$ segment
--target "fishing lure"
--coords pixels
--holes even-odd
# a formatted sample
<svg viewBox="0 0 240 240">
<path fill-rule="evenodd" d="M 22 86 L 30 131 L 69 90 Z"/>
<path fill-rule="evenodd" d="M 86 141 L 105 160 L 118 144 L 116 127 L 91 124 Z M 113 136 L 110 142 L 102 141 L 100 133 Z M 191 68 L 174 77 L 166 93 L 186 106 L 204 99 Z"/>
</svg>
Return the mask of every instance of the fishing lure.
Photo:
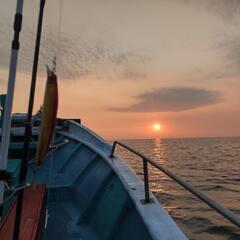
<svg viewBox="0 0 240 240">
<path fill-rule="evenodd" d="M 48 150 L 54 133 L 56 122 L 57 113 L 58 105 L 58 91 L 57 76 L 55 72 L 55 68 L 54 66 L 51 70 L 47 65 L 47 80 L 44 99 L 42 115 L 41 117 L 40 134 L 39 138 L 38 143 L 36 158 L 37 166 L 41 165 Z"/>
</svg>

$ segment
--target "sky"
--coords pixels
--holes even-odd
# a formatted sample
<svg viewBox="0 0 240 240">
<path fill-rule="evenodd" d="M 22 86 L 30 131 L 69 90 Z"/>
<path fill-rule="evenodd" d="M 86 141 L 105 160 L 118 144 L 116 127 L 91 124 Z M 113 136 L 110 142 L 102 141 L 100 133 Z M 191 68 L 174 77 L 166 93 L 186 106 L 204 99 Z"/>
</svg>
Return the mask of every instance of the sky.
<svg viewBox="0 0 240 240">
<path fill-rule="evenodd" d="M 59 117 L 74 118 L 81 118 L 84 124 L 106 139 L 116 139 L 197 137 L 240 136 L 240 111 L 239 106 L 240 90 L 240 0 L 121 0 L 63 0 L 61 9 L 61 0 L 48 0 L 45 9 L 42 41 L 34 111 L 38 109 L 42 102 L 46 80 L 46 64 L 51 66 L 52 60 L 56 54 L 59 91 Z M 33 0 L 24 0 L 23 28 L 20 36 L 21 43 L 14 101 L 14 112 L 26 112 L 29 92 L 39 1 Z M 10 45 L 13 34 L 12 26 L 16 0 L 0 0 L 0 93 L 6 92 L 10 51 Z M 161 124 L 161 131 L 155 131 L 152 126 L 156 123 Z"/>
</svg>

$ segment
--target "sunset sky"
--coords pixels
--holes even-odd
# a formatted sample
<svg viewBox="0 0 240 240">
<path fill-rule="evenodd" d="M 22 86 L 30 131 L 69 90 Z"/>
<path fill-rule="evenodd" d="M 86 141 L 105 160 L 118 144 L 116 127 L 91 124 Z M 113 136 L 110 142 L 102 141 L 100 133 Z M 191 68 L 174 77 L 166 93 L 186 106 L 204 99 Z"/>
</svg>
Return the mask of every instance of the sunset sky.
<svg viewBox="0 0 240 240">
<path fill-rule="evenodd" d="M 46 0 L 46 5 L 35 108 L 36 111 L 41 104 L 46 79 L 45 64 L 50 64 L 55 54 L 57 54 L 57 69 L 59 81 L 59 92 L 60 98 L 59 117 L 80 118 L 85 125 L 107 139 L 116 139 L 166 137 L 240 136 L 240 0 L 136 0 L 63 0 L 62 22 L 59 28 L 60 0 Z M 14 107 L 14 112 L 26 112 L 28 97 L 39 2 L 35 0 L 25 0 L 23 28 L 21 35 L 21 45 L 16 83 Z M 10 46 L 13 34 L 12 26 L 16 0 L 0 0 L 0 93 L 6 92 Z M 162 126 L 158 132 L 153 126 L 156 122 Z"/>
</svg>

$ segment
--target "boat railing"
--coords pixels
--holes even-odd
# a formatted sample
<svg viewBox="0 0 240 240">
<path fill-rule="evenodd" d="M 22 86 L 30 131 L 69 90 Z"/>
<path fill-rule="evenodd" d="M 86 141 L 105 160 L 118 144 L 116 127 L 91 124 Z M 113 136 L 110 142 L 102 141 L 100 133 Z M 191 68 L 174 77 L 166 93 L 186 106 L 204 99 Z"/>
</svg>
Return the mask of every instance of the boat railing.
<svg viewBox="0 0 240 240">
<path fill-rule="evenodd" d="M 114 141 L 113 143 L 111 152 L 110 157 L 114 159 L 114 153 L 117 145 L 118 145 L 124 148 L 133 153 L 141 158 L 142 158 L 143 166 L 144 181 L 145 197 L 144 202 L 147 203 L 151 203 L 152 201 L 150 198 L 149 189 L 149 185 L 148 164 L 150 164 L 151 165 L 162 172 L 168 176 L 177 183 L 183 187 L 188 191 L 205 203 L 211 208 L 213 209 L 225 218 L 235 225 L 240 228 L 240 219 L 238 216 L 228 209 L 224 207 L 216 201 L 212 199 L 205 194 L 201 191 L 170 171 L 162 166 L 162 165 L 156 162 L 135 149 L 123 143 L 118 141 Z"/>
</svg>

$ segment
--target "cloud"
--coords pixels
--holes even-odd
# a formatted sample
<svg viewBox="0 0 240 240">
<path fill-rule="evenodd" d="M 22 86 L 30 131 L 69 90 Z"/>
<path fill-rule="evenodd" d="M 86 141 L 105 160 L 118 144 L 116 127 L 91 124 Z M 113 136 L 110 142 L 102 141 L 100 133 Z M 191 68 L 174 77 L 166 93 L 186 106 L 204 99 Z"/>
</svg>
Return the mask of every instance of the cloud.
<svg viewBox="0 0 240 240">
<path fill-rule="evenodd" d="M 223 62 L 222 66 L 219 66 L 217 70 L 213 70 L 204 74 L 200 75 L 201 78 L 208 79 L 218 79 L 222 78 L 234 77 L 239 76 L 240 72 L 240 35 L 238 30 L 240 26 L 240 0 L 203 0 L 199 1 L 191 0 L 174 0 L 181 4 L 186 4 L 193 7 L 197 9 L 200 7 L 216 18 L 224 23 L 224 28 L 217 32 L 217 36 L 216 41 L 209 50 L 218 51 L 218 58 L 222 60 Z"/>
<path fill-rule="evenodd" d="M 138 102 L 128 107 L 110 108 L 112 109 L 108 109 L 112 111 L 127 112 L 175 112 L 193 109 L 210 105 L 218 103 L 221 101 L 221 96 L 219 92 L 210 90 L 193 88 L 181 87 L 169 87 L 165 88 L 155 89 L 151 91 L 135 96 L 135 98 Z"/>
<path fill-rule="evenodd" d="M 228 21 L 230 20 L 234 20 L 239 19 L 240 9 L 240 0 L 205 0 L 207 4 L 207 7 L 209 7 L 209 10 L 213 10 L 216 14 Z"/>
<path fill-rule="evenodd" d="M 96 39 L 91 41 L 85 41 L 78 37 L 62 33 L 60 39 L 57 40 L 56 31 L 48 26 L 43 32 L 40 52 L 39 73 L 45 75 L 45 65 L 47 64 L 51 66 L 53 58 L 57 53 L 57 67 L 59 78 L 68 79 L 80 79 L 87 76 L 93 76 L 99 78 L 111 78 L 116 76 L 125 79 L 134 79 L 145 78 L 146 74 L 145 67 L 146 62 L 150 62 L 150 58 L 144 55 L 139 54 L 133 50 L 124 49 L 120 49 L 116 43 L 107 43 Z M 26 73 L 31 72 L 33 57 L 34 53 L 35 33 L 29 28 L 25 28 L 25 29 L 21 36 L 21 46 L 19 54 L 19 71 Z M 8 67 L 9 59 L 10 46 L 7 44 L 0 43 L 0 67 Z M 4 29 L 0 29 L 0 34 L 4 36 Z"/>
<path fill-rule="evenodd" d="M 218 47 L 220 50 L 224 50 L 225 56 L 228 58 L 226 59 L 230 60 L 233 64 L 234 62 L 239 69 L 240 63 L 240 35 L 236 35 L 234 36 L 229 36 L 218 45 Z"/>
<path fill-rule="evenodd" d="M 224 61 L 224 65 L 221 68 L 216 76 L 221 75 L 223 79 L 224 78 L 229 77 L 238 77 L 239 79 L 240 71 L 240 37 L 239 33 L 232 33 L 234 34 L 229 34 L 225 35 L 224 39 L 220 40 L 218 44 L 216 46 L 217 52 L 218 50 L 222 57 L 223 56 Z"/>
<path fill-rule="evenodd" d="M 239 19 L 240 13 L 240 0 L 203 0 L 199 1 L 193 0 L 175 0 L 175 2 L 180 3 L 182 3 L 198 7 L 201 7 L 221 18 L 227 21 L 231 21 Z"/>
<path fill-rule="evenodd" d="M 50 61 L 55 51 L 59 52 L 58 67 L 62 76 L 68 78 L 80 78 L 89 75 L 95 75 L 95 77 L 114 76 L 125 78 L 139 78 L 144 76 L 144 72 L 143 68 L 148 58 L 139 54 L 126 50 L 119 51 L 117 46 L 112 46 L 101 41 L 93 41 L 85 42 L 78 38 L 71 38 L 65 37 L 58 41 L 52 36 L 48 34 L 48 38 L 43 41 L 43 46 L 42 57 L 48 61 Z"/>
</svg>

